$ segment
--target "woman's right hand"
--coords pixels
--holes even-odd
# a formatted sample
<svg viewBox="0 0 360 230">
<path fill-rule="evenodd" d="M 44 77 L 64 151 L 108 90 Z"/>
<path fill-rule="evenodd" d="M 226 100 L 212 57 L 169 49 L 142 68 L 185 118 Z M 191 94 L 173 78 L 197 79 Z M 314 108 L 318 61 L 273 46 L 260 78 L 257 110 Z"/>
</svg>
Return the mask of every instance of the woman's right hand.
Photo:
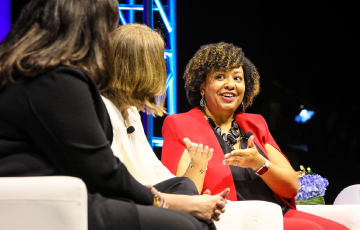
<svg viewBox="0 0 360 230">
<path fill-rule="evenodd" d="M 196 203 L 195 203 L 194 207 L 196 207 L 191 214 L 196 217 L 209 223 L 215 221 L 219 221 L 220 219 L 220 215 L 225 212 L 225 206 L 227 203 L 226 197 L 227 197 L 231 189 L 227 188 L 225 190 L 220 193 L 216 195 L 211 195 L 209 191 L 206 192 L 202 195 L 197 196 L 193 196 L 193 199 L 194 197 Z"/>
<path fill-rule="evenodd" d="M 156 188 L 151 185 L 145 185 L 154 195 L 154 201 L 153 206 L 161 207 L 162 208 L 166 208 L 166 210 L 169 206 L 164 197 Z"/>
<path fill-rule="evenodd" d="M 206 146 L 205 147 L 201 144 L 194 143 L 189 140 L 188 138 L 184 138 L 183 140 L 185 143 L 189 154 L 191 158 L 191 162 L 193 165 L 198 164 L 207 164 L 208 161 L 212 158 L 213 154 L 213 149 Z"/>
</svg>

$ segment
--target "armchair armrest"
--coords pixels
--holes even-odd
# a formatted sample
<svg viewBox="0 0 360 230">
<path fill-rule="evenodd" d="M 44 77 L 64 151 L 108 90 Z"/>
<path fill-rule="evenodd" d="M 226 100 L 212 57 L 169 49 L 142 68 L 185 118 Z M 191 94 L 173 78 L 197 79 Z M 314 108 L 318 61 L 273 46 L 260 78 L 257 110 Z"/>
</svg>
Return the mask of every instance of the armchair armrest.
<svg viewBox="0 0 360 230">
<path fill-rule="evenodd" d="M 283 218 L 281 209 L 279 205 L 273 203 L 262 201 L 229 201 L 225 208 L 225 213 L 220 216 L 220 221 L 214 223 L 218 230 L 238 230 L 255 229 L 278 230 L 283 230 Z"/>
<path fill-rule="evenodd" d="M 85 185 L 82 180 L 73 177 L 57 176 L 47 177 L 4 177 L 0 178 L 0 229 L 22 230 L 24 229 L 31 230 L 87 230 L 87 190 Z"/>
<path fill-rule="evenodd" d="M 356 184 L 347 187 L 340 192 L 337 196 L 334 202 L 334 205 L 340 205 L 355 204 L 359 204 L 360 206 L 360 184 Z"/>
<path fill-rule="evenodd" d="M 329 219 L 344 225 L 350 229 L 351 230 L 360 230 L 360 205 L 298 205 L 297 210 L 305 212 Z"/>
</svg>

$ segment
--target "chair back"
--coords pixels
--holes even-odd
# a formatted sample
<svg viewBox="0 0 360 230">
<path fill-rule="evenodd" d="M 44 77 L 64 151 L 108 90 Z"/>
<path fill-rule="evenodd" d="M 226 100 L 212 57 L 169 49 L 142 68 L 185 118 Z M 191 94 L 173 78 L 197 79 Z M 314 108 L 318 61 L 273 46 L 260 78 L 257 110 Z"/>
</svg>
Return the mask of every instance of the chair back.
<svg viewBox="0 0 360 230">
<path fill-rule="evenodd" d="M 334 202 L 334 205 L 341 205 L 356 204 L 360 205 L 360 184 L 355 184 L 357 185 L 352 185 L 347 187 L 340 192 L 337 196 Z"/>
</svg>

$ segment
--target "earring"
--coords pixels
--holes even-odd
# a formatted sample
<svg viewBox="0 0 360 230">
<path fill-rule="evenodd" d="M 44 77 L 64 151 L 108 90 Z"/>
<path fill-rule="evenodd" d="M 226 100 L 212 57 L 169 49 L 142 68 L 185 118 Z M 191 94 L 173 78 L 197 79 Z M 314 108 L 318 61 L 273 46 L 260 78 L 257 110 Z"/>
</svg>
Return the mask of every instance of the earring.
<svg viewBox="0 0 360 230">
<path fill-rule="evenodd" d="M 244 104 L 243 100 L 241 104 L 242 108 L 242 112 L 245 112 Z"/>
<path fill-rule="evenodd" d="M 207 104 L 206 103 L 203 97 L 202 97 L 200 101 L 200 106 L 203 107 Z"/>
</svg>

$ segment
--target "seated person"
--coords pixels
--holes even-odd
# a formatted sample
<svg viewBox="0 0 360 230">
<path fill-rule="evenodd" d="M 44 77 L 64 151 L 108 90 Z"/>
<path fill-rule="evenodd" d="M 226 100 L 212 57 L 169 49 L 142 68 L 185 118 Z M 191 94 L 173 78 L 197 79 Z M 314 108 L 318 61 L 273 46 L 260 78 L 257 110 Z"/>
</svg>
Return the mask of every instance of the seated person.
<svg viewBox="0 0 360 230">
<path fill-rule="evenodd" d="M 212 149 L 186 141 L 189 147 L 189 155 L 192 159 L 192 168 L 188 168 L 184 174 L 193 180 L 186 177 L 176 178 L 157 158 L 149 144 L 144 132 L 139 114 L 139 110 L 145 111 L 154 115 L 163 115 L 165 111 L 163 106 L 166 87 L 166 70 L 164 56 L 165 45 L 161 35 L 143 24 L 128 24 L 119 27 L 112 33 L 111 40 L 113 55 L 115 62 L 115 80 L 111 87 L 103 93 L 103 98 L 111 120 L 114 135 L 112 149 L 114 153 L 125 165 L 131 174 L 141 183 L 154 185 L 163 195 L 168 203 L 170 208 L 188 213 L 204 221 L 218 220 L 220 213 L 224 211 L 225 199 L 229 189 L 222 190 L 219 195 L 211 196 L 207 195 L 195 196 L 188 195 L 198 195 L 198 191 L 193 181 L 198 182 L 202 186 L 208 160 L 212 157 Z"/>
<path fill-rule="evenodd" d="M 203 190 L 209 190 L 216 193 L 224 188 L 230 188 L 228 199 L 232 201 L 251 200 L 261 200 L 275 203 L 281 206 L 284 216 L 284 229 L 341 229 L 347 229 L 346 227 L 329 220 L 302 212 L 296 211 L 296 206 L 294 198 L 298 191 L 298 176 L 279 148 L 269 132 L 268 127 L 263 117 L 259 115 L 245 113 L 245 109 L 252 104 L 254 97 L 259 93 L 259 75 L 257 69 L 244 55 L 241 48 L 228 43 L 221 42 L 207 45 L 201 47 L 187 65 L 184 75 L 186 95 L 189 102 L 195 108 L 186 113 L 170 115 L 165 119 L 162 132 L 163 132 L 164 143 L 162 151 L 162 162 L 173 174 L 182 175 L 189 164 L 190 160 L 188 154 L 183 153 L 186 147 L 181 141 L 185 136 L 197 143 L 211 146 L 214 150 L 212 159 L 208 163 L 208 169 L 204 181 Z"/>
<path fill-rule="evenodd" d="M 151 186 L 146 187 L 136 181 L 113 153 L 110 147 L 113 136 L 111 124 L 106 109 L 99 92 L 106 89 L 112 79 L 114 66 L 110 54 L 110 34 L 118 25 L 118 4 L 116 0 L 31 0 L 23 10 L 20 17 L 0 45 L 0 177 L 53 176 L 67 176 L 78 177 L 85 182 L 88 192 L 88 230 L 110 230 L 123 229 L 140 230 L 166 229 L 177 230 L 188 229 L 197 230 L 204 229 L 196 218 L 185 213 L 167 209 L 167 204 L 160 193 Z"/>
</svg>

